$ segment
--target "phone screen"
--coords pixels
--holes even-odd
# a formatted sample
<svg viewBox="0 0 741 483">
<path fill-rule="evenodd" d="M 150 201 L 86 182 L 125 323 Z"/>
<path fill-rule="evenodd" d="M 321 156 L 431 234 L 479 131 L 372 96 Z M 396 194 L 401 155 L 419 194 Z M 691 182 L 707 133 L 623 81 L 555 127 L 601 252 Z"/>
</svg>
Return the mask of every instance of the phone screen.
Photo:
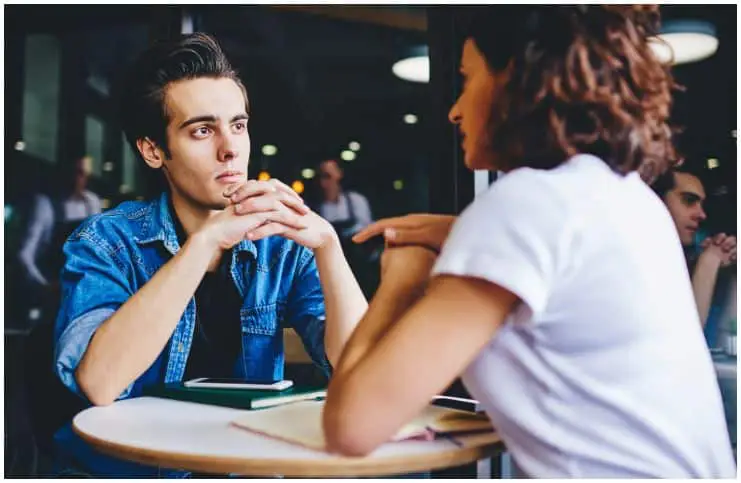
<svg viewBox="0 0 741 483">
<path fill-rule="evenodd" d="M 231 378 L 203 378 L 198 381 L 198 383 L 228 384 L 238 384 L 245 385 L 243 384 L 258 385 L 266 385 L 266 386 L 274 384 L 280 381 L 253 381 L 241 379 Z"/>
</svg>

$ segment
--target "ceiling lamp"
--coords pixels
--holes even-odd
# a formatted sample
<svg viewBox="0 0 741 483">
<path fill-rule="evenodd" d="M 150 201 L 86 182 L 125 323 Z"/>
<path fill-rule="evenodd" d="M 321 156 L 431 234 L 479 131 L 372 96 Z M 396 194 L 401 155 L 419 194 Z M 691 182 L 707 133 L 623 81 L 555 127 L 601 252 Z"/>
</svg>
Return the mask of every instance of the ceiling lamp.
<svg viewBox="0 0 741 483">
<path fill-rule="evenodd" d="M 420 83 L 429 83 L 430 73 L 430 64 L 427 46 L 422 46 L 411 49 L 408 56 L 394 63 L 392 67 L 392 72 L 398 77 L 404 80 Z"/>
<path fill-rule="evenodd" d="M 655 54 L 662 63 L 675 65 L 699 61 L 710 57 L 717 51 L 719 43 L 714 26 L 707 22 L 692 20 L 670 20 L 663 23 L 660 34 L 650 39 L 650 45 Z"/>
</svg>

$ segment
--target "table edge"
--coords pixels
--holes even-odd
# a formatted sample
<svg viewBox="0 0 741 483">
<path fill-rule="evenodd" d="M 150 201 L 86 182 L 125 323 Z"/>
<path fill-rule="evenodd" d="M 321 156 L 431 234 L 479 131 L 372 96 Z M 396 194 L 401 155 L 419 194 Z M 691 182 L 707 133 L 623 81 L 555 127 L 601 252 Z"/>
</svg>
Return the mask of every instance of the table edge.
<svg viewBox="0 0 741 483">
<path fill-rule="evenodd" d="M 484 444 L 460 448 L 456 448 L 436 453 L 417 455 L 374 458 L 333 457 L 328 459 L 300 461 L 295 459 L 218 457 L 169 452 L 160 450 L 137 448 L 118 443 L 110 442 L 84 432 L 73 422 L 72 427 L 74 432 L 87 443 L 104 454 L 141 464 L 163 468 L 219 474 L 235 474 L 255 476 L 316 477 L 329 476 L 383 476 L 437 470 L 471 463 L 484 458 L 489 458 L 505 450 L 503 443 L 496 433 L 492 433 L 493 440 Z M 282 470 L 276 472 L 276 467 Z"/>
</svg>

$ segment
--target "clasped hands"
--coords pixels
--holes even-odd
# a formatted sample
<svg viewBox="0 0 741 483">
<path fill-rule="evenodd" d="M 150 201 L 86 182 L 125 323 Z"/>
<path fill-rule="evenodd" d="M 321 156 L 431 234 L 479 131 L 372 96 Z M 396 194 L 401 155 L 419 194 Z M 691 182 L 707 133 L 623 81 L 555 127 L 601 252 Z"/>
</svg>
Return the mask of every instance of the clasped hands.
<svg viewBox="0 0 741 483">
<path fill-rule="evenodd" d="M 249 180 L 244 183 L 229 186 L 223 194 L 229 203 L 226 209 L 209 219 L 200 230 L 214 246 L 223 249 L 228 249 L 245 239 L 255 241 L 274 235 L 279 235 L 312 249 L 319 249 L 337 238 L 335 231 L 329 223 L 306 206 L 302 198 L 288 186 L 278 180 L 272 179 L 268 181 Z"/>
</svg>

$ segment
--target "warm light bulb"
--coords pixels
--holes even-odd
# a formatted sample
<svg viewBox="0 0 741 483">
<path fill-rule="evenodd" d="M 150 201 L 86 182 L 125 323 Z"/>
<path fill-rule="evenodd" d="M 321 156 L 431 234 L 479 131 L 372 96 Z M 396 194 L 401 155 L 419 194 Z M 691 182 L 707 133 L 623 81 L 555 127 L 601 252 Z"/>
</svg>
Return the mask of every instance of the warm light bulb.
<svg viewBox="0 0 741 483">
<path fill-rule="evenodd" d="M 303 193 L 305 188 L 303 182 L 299 180 L 295 180 L 292 184 L 291 186 L 294 191 L 299 194 Z"/>
</svg>

